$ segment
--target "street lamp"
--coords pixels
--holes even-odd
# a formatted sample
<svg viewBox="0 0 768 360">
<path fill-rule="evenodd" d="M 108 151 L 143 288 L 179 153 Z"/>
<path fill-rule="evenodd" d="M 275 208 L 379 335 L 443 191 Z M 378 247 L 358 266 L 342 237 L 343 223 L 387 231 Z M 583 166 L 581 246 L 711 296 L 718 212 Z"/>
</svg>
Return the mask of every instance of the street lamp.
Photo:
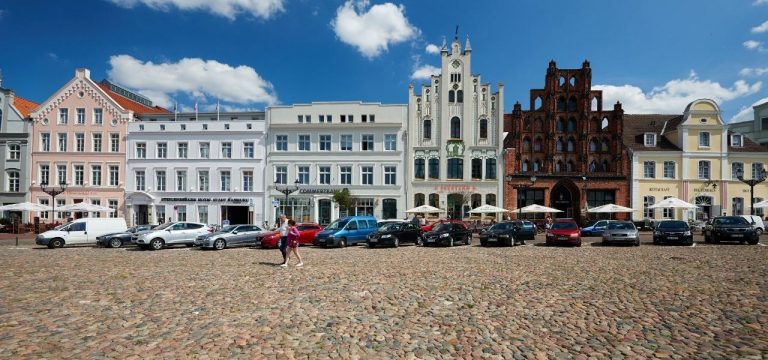
<svg viewBox="0 0 768 360">
<path fill-rule="evenodd" d="M 285 209 L 287 213 L 288 205 L 289 195 L 294 192 L 298 190 L 300 182 L 297 178 L 293 184 L 294 185 L 282 185 L 277 182 L 275 182 L 275 189 L 279 192 L 283 193 L 285 196 Z"/>
<path fill-rule="evenodd" d="M 743 168 L 738 168 L 736 174 L 738 180 L 746 184 L 750 187 L 750 215 L 754 215 L 754 187 L 758 184 L 764 182 L 768 176 L 768 172 L 766 172 L 765 168 L 762 168 L 758 174 L 758 178 L 754 179 L 745 180 L 743 177 L 744 173 Z"/>
<path fill-rule="evenodd" d="M 588 209 L 589 209 L 588 205 L 587 192 L 588 178 L 584 175 L 583 174 L 581 178 L 583 182 L 583 196 L 585 204 L 584 209 L 584 215 L 586 219 L 586 221 L 589 221 L 589 216 Z"/>
<path fill-rule="evenodd" d="M 56 204 L 55 200 L 56 196 L 66 191 L 67 184 L 63 181 L 59 183 L 59 188 L 53 187 L 48 187 L 47 181 L 45 181 L 40 184 L 41 190 L 52 197 L 52 222 L 55 222 L 55 204 Z"/>
<path fill-rule="evenodd" d="M 517 184 L 512 187 L 518 190 L 518 195 L 517 199 L 518 205 L 518 220 L 522 219 L 522 201 L 523 196 L 520 196 L 522 191 L 533 187 L 537 179 L 535 175 L 532 175 L 529 179 L 531 184 Z M 507 182 L 512 182 L 513 178 L 511 175 L 507 175 Z"/>
</svg>

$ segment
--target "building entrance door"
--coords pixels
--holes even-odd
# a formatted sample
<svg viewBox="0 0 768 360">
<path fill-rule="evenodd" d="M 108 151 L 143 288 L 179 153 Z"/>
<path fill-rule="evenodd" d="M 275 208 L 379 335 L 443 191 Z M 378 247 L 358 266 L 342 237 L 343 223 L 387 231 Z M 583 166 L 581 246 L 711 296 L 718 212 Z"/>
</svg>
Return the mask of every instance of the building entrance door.
<svg viewBox="0 0 768 360">
<path fill-rule="evenodd" d="M 221 224 L 223 224 L 225 220 L 229 220 L 229 224 L 250 224 L 251 222 L 249 218 L 249 206 L 221 206 Z"/>
<path fill-rule="evenodd" d="M 148 205 L 136 205 L 136 220 L 135 224 L 140 225 L 149 224 L 149 216 Z"/>
<path fill-rule="evenodd" d="M 319 215 L 318 223 L 323 226 L 329 225 L 331 221 L 331 213 L 332 205 L 331 200 L 327 199 L 322 199 L 318 201 L 318 209 Z"/>
<path fill-rule="evenodd" d="M 447 200 L 447 214 L 450 218 L 455 219 L 461 219 L 463 215 L 462 212 L 462 207 L 464 200 L 464 196 L 461 194 L 454 193 L 448 195 Z"/>
<path fill-rule="evenodd" d="M 578 197 L 573 195 L 571 191 L 567 187 L 560 185 L 556 185 L 551 192 L 550 199 L 551 207 L 563 211 L 562 213 L 557 213 L 555 217 L 570 218 L 574 218 L 578 213 L 577 211 Z"/>
</svg>

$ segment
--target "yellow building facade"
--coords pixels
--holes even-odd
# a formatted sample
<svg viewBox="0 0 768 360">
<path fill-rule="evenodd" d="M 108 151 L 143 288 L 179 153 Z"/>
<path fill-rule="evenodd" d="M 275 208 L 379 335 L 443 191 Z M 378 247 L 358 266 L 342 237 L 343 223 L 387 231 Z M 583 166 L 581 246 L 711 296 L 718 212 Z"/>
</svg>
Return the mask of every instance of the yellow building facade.
<svg viewBox="0 0 768 360">
<path fill-rule="evenodd" d="M 738 179 L 739 169 L 743 172 L 743 179 L 764 178 L 764 171 L 768 157 L 768 149 L 739 134 L 730 132 L 726 123 L 722 119 L 719 107 L 713 100 L 701 99 L 689 104 L 682 115 L 625 115 L 624 142 L 628 146 L 632 164 L 630 194 L 632 207 L 637 210 L 632 217 L 634 221 L 670 219 L 694 219 L 704 221 L 714 216 L 750 214 L 750 186 Z M 648 209 L 649 206 L 668 197 L 676 197 L 698 206 L 696 210 L 666 209 Z M 763 182 L 754 186 L 754 203 L 768 198 L 768 182 Z M 755 214 L 764 217 L 764 209 L 755 209 Z"/>
</svg>

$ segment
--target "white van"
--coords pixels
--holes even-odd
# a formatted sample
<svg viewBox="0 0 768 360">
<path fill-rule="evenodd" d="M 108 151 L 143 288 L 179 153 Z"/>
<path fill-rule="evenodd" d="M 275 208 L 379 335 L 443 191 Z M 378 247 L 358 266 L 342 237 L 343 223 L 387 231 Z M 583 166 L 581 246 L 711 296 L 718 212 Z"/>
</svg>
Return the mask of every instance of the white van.
<svg viewBox="0 0 768 360">
<path fill-rule="evenodd" d="M 752 224 L 758 234 L 758 236 L 762 234 L 765 230 L 765 226 L 763 221 L 759 216 L 753 215 L 740 215 L 743 217 L 750 223 Z"/>
<path fill-rule="evenodd" d="M 38 235 L 35 240 L 37 245 L 44 245 L 50 248 L 61 247 L 65 245 L 84 245 L 97 243 L 97 237 L 109 233 L 122 232 L 127 230 L 126 222 L 124 218 L 80 218 L 61 226 L 56 229 L 47 231 Z"/>
</svg>

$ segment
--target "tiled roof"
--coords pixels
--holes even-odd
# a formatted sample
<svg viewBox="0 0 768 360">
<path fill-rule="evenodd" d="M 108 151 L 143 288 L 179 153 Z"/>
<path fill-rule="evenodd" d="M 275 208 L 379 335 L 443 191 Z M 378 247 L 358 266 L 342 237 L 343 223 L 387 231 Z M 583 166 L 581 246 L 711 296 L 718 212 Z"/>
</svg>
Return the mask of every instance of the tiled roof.
<svg viewBox="0 0 768 360">
<path fill-rule="evenodd" d="M 18 96 L 14 95 L 14 99 L 13 106 L 21 112 L 21 114 L 24 118 L 29 117 L 30 113 L 40 105 L 31 101 Z"/>
<path fill-rule="evenodd" d="M 728 131 L 728 152 L 768 152 L 768 147 L 763 146 L 753 141 L 746 136 L 742 136 L 743 147 L 735 147 L 731 146 L 731 136 L 729 135 L 735 134 L 731 131 Z"/>
<path fill-rule="evenodd" d="M 166 109 L 158 106 L 150 107 L 140 103 L 134 101 L 120 95 L 110 90 L 109 86 L 102 83 L 98 83 L 99 87 L 103 90 L 113 99 L 121 106 L 126 109 L 134 112 L 134 116 L 141 114 L 148 114 L 171 113 Z"/>
<path fill-rule="evenodd" d="M 641 115 L 625 114 L 624 117 L 623 139 L 625 144 L 631 149 L 645 151 L 681 151 L 681 149 L 672 143 L 664 136 L 660 135 L 663 128 L 665 132 L 676 129 L 683 119 L 683 115 L 667 115 L 657 114 Z M 656 147 L 646 147 L 644 144 L 644 133 L 656 133 Z"/>
</svg>

